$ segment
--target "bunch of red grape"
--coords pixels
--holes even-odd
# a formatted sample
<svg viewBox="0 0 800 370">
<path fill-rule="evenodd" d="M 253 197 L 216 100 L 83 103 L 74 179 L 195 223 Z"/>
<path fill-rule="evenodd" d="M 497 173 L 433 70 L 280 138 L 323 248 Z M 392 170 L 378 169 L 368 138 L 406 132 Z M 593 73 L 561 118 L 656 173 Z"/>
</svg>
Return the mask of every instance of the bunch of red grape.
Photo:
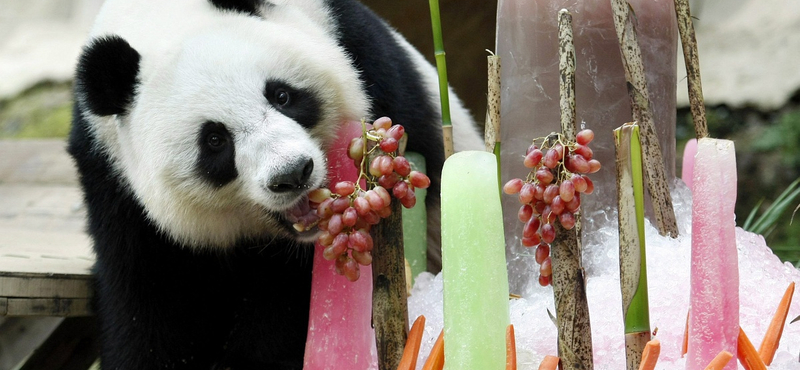
<svg viewBox="0 0 800 370">
<path fill-rule="evenodd" d="M 416 204 L 415 188 L 426 189 L 430 184 L 430 179 L 423 173 L 411 170 L 410 162 L 402 156 L 395 154 L 405 130 L 402 125 L 392 125 L 392 121 L 385 116 L 375 121 L 369 131 L 365 125 L 362 135 L 353 139 L 348 148 L 348 156 L 353 160 L 360 173 L 358 181 L 341 181 L 334 184 L 330 189 L 320 188 L 309 193 L 309 202 L 319 218 L 317 226 L 322 232 L 318 238 L 319 243 L 324 246 L 323 257 L 328 260 L 335 260 L 336 272 L 344 276 L 351 281 L 356 281 L 360 276 L 359 265 L 371 265 L 372 258 L 373 240 L 369 232 L 372 225 L 378 224 L 382 218 L 390 216 L 392 195 L 399 200 L 404 207 L 411 208 Z M 368 190 L 363 190 L 362 183 L 367 185 Z M 370 159 L 369 167 L 365 164 Z"/>
<path fill-rule="evenodd" d="M 555 240 L 556 234 L 553 222 L 559 222 L 566 231 L 574 228 L 576 220 L 575 216 L 580 210 L 581 194 L 591 194 L 594 189 L 593 183 L 585 174 L 597 172 L 601 166 L 600 162 L 593 158 L 593 153 L 588 145 L 594 138 L 593 130 L 585 129 L 576 134 L 576 142 L 569 142 L 560 134 L 554 133 L 544 138 L 535 139 L 527 151 L 523 164 L 531 170 L 526 179 L 513 178 L 504 185 L 503 190 L 506 194 L 517 194 L 522 205 L 518 213 L 519 220 L 524 223 L 522 244 L 527 247 L 536 247 L 535 259 L 540 265 L 539 283 L 543 286 L 549 285 L 552 278 L 552 267 L 550 257 L 550 245 Z M 535 144 L 541 140 L 540 146 Z"/>
</svg>

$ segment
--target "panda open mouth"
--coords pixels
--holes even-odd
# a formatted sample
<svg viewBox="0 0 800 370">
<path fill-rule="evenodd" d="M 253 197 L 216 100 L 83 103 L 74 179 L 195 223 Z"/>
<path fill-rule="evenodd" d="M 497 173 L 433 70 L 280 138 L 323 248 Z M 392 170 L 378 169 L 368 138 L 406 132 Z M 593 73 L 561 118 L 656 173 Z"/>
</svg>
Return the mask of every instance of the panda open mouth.
<svg viewBox="0 0 800 370">
<path fill-rule="evenodd" d="M 292 230 L 299 240 L 310 241 L 315 238 L 319 230 L 316 228 L 319 218 L 316 213 L 316 210 L 311 207 L 307 196 L 304 196 L 296 202 L 297 203 L 283 213 L 283 218 L 285 221 L 285 225 L 287 228 Z"/>
</svg>

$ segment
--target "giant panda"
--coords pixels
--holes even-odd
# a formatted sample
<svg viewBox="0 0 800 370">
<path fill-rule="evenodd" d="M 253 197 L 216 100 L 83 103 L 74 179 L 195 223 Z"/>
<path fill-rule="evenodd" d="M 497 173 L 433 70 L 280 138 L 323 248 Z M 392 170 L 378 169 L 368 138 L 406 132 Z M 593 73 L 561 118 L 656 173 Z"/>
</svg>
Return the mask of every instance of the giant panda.
<svg viewBox="0 0 800 370">
<path fill-rule="evenodd" d="M 106 0 L 77 64 L 73 121 L 67 149 L 76 162 L 88 212 L 88 228 L 96 254 L 96 305 L 101 341 L 101 365 L 106 369 L 301 369 L 308 319 L 313 231 L 298 232 L 291 227 L 287 214 L 307 201 L 306 192 L 327 184 L 325 153 L 342 122 L 386 116 L 405 126 L 409 139 L 408 149 L 425 155 L 432 184 L 427 206 L 434 222 L 443 155 L 436 75 L 433 67 L 396 32 L 356 0 Z M 457 150 L 481 148 L 481 141 L 470 116 L 457 98 L 451 100 Z"/>
</svg>

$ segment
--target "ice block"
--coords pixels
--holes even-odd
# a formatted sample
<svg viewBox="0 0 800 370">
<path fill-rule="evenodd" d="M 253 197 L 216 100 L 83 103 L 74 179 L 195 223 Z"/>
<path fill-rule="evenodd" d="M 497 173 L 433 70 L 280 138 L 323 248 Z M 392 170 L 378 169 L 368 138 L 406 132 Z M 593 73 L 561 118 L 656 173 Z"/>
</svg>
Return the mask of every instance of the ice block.
<svg viewBox="0 0 800 370">
<path fill-rule="evenodd" d="M 372 293 L 372 273 L 371 266 L 360 266 L 361 275 L 357 281 L 351 282 L 335 272 L 334 261 L 325 260 L 322 254 L 324 248 L 317 243 L 314 253 L 308 335 L 305 352 L 304 370 L 347 369 L 362 369 L 377 368 L 377 362 L 374 331 L 371 327 Z M 332 182 L 348 179 L 354 182 L 359 174 L 351 159 L 347 157 L 347 146 L 352 138 L 361 135 L 361 124 L 357 122 L 349 122 L 339 132 L 338 139 L 331 147 L 328 153 L 329 177 Z"/>
<path fill-rule="evenodd" d="M 686 370 L 703 369 L 722 350 L 737 354 L 737 338 L 739 334 L 739 277 L 735 230 L 734 207 L 736 200 L 737 179 L 734 146 L 733 141 L 704 138 L 698 141 L 694 167 L 693 188 L 690 305 L 688 346 Z M 736 370 L 736 362 L 730 362 L 724 369 Z"/>
<path fill-rule="evenodd" d="M 596 187 L 594 195 L 583 200 L 582 207 L 584 216 L 606 208 L 615 208 L 616 188 L 612 129 L 631 120 L 630 102 L 609 0 L 498 0 L 496 53 L 502 58 L 503 66 L 501 73 L 502 183 L 528 173 L 521 159 L 533 139 L 560 130 L 558 98 L 559 78 L 557 12 L 564 7 L 573 15 L 576 56 L 576 119 L 579 131 L 582 125 L 595 131 L 596 136 L 592 144 L 595 157 L 604 165 L 592 178 Z M 674 177 L 675 161 L 675 122 L 677 31 L 673 1 L 629 0 L 639 22 L 638 35 L 643 54 L 654 114 L 668 181 Z M 527 254 L 519 243 L 524 224 L 517 221 L 518 200 L 514 197 L 504 197 L 504 214 L 507 226 L 506 235 L 512 255 L 523 256 Z M 511 271 L 530 269 L 532 258 L 518 257 L 509 261 Z M 583 235 L 590 239 L 602 224 L 602 218 L 595 218 L 594 222 L 583 222 Z M 512 291 L 522 290 L 522 284 L 513 283 Z"/>
<path fill-rule="evenodd" d="M 442 252 L 444 295 L 444 322 L 445 368 L 452 370 L 472 369 L 491 370 L 503 370 L 506 364 L 505 334 L 509 323 L 508 302 L 508 280 L 506 266 L 502 214 L 496 179 L 496 158 L 492 153 L 469 151 L 455 154 L 446 161 L 442 173 L 441 194 Z"/>
<path fill-rule="evenodd" d="M 692 189 L 694 168 L 695 160 L 695 156 L 697 152 L 697 139 L 689 139 L 686 144 L 684 150 L 682 162 L 682 173 L 681 177 L 682 179 L 689 189 Z"/>
</svg>

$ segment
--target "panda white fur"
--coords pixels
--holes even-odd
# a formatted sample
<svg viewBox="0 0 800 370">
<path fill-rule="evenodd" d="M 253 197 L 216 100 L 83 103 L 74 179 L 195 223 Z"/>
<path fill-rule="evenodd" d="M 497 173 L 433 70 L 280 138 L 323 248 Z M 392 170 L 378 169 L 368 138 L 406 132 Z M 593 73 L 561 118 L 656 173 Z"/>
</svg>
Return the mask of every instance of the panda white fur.
<svg viewBox="0 0 800 370">
<path fill-rule="evenodd" d="M 342 121 L 388 116 L 405 127 L 409 137 L 408 149 L 425 155 L 432 184 L 428 204 L 435 226 L 439 177 L 443 160 L 435 70 L 406 41 L 356 0 L 155 0 L 143 1 L 106 0 L 77 66 L 73 123 L 68 149 L 77 164 L 89 214 L 88 227 L 96 253 L 96 307 L 102 335 L 102 366 L 106 369 L 186 368 L 191 369 L 301 369 L 308 316 L 312 232 L 297 233 L 284 216 L 305 199 L 308 190 L 325 185 L 327 172 L 324 153 Z M 480 149 L 481 142 L 470 117 L 457 98 L 451 100 L 457 150 Z"/>
</svg>

